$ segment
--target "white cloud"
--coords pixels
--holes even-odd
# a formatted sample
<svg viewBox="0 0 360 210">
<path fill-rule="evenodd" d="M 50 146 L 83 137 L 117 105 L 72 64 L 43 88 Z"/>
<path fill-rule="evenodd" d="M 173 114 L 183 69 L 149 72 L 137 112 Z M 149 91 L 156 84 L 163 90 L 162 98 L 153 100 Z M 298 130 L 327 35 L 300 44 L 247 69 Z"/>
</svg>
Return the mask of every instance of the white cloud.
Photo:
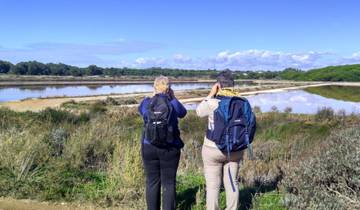
<svg viewBox="0 0 360 210">
<path fill-rule="evenodd" d="M 171 56 L 152 57 L 148 56 L 151 50 L 164 48 L 162 44 L 139 41 L 129 41 L 122 39 L 117 39 L 116 41 L 97 44 L 52 43 L 36 43 L 30 44 L 22 48 L 12 48 L 0 47 L 0 60 L 7 60 L 16 63 L 22 61 L 33 60 L 37 60 L 41 62 L 60 62 L 72 65 L 85 66 L 92 64 L 107 67 L 113 66 L 120 67 L 134 67 L 138 68 L 151 67 L 165 67 L 187 69 L 224 69 L 228 68 L 234 70 L 282 70 L 289 67 L 298 68 L 305 70 L 315 68 L 331 65 L 349 64 L 360 63 L 360 52 L 355 52 L 349 56 L 341 56 L 335 53 L 311 51 L 305 52 L 287 52 L 264 50 L 252 49 L 240 51 L 232 51 L 226 50 L 220 51 L 214 55 L 194 57 L 188 56 L 182 53 L 178 53 Z M 130 59 L 134 55 L 140 57 Z"/>
<path fill-rule="evenodd" d="M 352 54 L 352 57 L 355 58 L 360 58 L 360 52 L 356 52 Z"/>
<path fill-rule="evenodd" d="M 326 65 L 326 60 L 328 56 L 333 56 L 333 54 L 326 52 L 315 52 L 311 51 L 303 53 L 292 53 L 276 52 L 264 50 L 260 50 L 253 49 L 251 50 L 230 52 L 232 51 L 222 51 L 214 56 L 195 58 L 191 58 L 182 54 L 176 54 L 171 58 L 159 58 L 163 67 L 195 69 L 211 69 L 215 67 L 217 69 L 225 69 L 227 68 L 235 70 L 281 70 L 285 68 L 292 67 L 296 68 L 307 69 L 324 66 Z M 156 62 L 157 58 L 145 59 L 144 57 L 139 67 L 150 67 Z"/>
<path fill-rule="evenodd" d="M 338 63 L 341 64 L 356 64 L 360 63 L 360 51 L 358 52 L 351 53 L 353 54 L 350 56 L 346 56 L 340 59 L 339 59 Z"/>
</svg>

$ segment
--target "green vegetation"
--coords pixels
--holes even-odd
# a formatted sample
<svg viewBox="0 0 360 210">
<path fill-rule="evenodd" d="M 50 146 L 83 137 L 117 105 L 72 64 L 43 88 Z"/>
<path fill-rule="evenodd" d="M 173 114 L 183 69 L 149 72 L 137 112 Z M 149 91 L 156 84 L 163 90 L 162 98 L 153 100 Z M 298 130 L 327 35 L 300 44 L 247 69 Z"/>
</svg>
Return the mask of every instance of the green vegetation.
<svg viewBox="0 0 360 210">
<path fill-rule="evenodd" d="M 22 62 L 15 64 L 15 65 L 5 61 L 0 61 L 0 73 L 4 73 L 20 75 L 46 75 L 69 76 L 67 75 L 76 76 L 94 76 L 98 75 L 117 76 L 151 76 L 162 75 L 178 77 L 182 76 L 186 76 L 190 77 L 195 76 L 209 76 L 216 75 L 218 71 L 212 70 L 189 70 L 173 69 L 156 67 L 147 69 L 121 68 L 102 68 L 95 65 L 91 65 L 85 68 L 76 67 L 60 63 L 58 64 L 51 63 L 45 64 L 36 61 Z"/>
<path fill-rule="evenodd" d="M 36 75 L 79 76 L 155 76 L 162 75 L 176 77 L 196 77 L 213 78 L 217 75 L 219 71 L 209 69 L 207 70 L 189 70 L 154 67 L 145 69 L 127 68 L 104 68 L 93 65 L 83 68 L 60 63 L 56 64 L 52 63 L 45 64 L 35 61 L 21 62 L 16 64 L 12 64 L 9 62 L 0 60 L 0 74 L 32 75 Z M 240 71 L 234 70 L 235 78 L 238 79 L 279 79 L 305 81 L 360 81 L 360 64 L 353 65 L 331 66 L 323 68 L 304 71 L 298 69 L 288 68 L 282 71 Z"/>
<path fill-rule="evenodd" d="M 289 193 L 287 196 L 290 207 L 297 209 L 360 209 L 360 157 L 359 153 L 360 149 L 360 132 L 359 128 L 350 128 L 342 131 L 331 136 L 323 147 L 313 151 L 315 155 L 308 157 L 291 168 L 294 170 L 289 170 L 283 182 L 283 185 Z"/>
<path fill-rule="evenodd" d="M 193 70 L 175 69 L 156 67 L 144 69 L 128 68 L 127 67 L 121 68 L 104 68 L 93 65 L 83 68 L 60 63 L 56 64 L 52 63 L 45 64 L 35 61 L 21 62 L 14 65 L 9 62 L 0 60 L 0 74 L 31 75 L 37 75 L 76 76 L 155 76 L 162 75 L 176 77 L 191 77 L 198 76 L 208 78 L 213 78 L 220 72 L 218 71 L 209 69 L 207 70 Z M 237 79 L 273 79 L 278 76 L 278 72 L 270 71 L 255 72 L 253 71 L 235 71 L 235 75 Z"/>
<path fill-rule="evenodd" d="M 339 100 L 356 102 L 360 102 L 360 89 L 359 87 L 345 86 L 327 86 L 325 87 L 312 87 L 304 89 L 307 92 L 323 96 L 323 97 L 336 99 Z"/>
<path fill-rule="evenodd" d="M 63 105 L 70 111 L 48 109 L 38 113 L 30 112 L 15 112 L 4 108 L 0 109 L 0 196 L 56 201 L 85 202 L 105 207 L 118 206 L 126 208 L 143 209 L 145 205 L 144 198 L 144 178 L 140 153 L 140 140 L 142 121 L 135 108 L 122 108 L 112 109 L 113 99 L 108 100 L 83 107 L 81 113 L 71 111 L 71 103 Z M 345 183 L 336 179 L 337 173 L 341 171 L 341 177 L 353 180 L 347 187 L 359 193 L 359 171 L 349 169 L 358 166 L 359 161 L 356 157 L 356 148 L 352 149 L 347 146 L 335 147 L 331 139 L 336 138 L 336 145 L 345 140 L 351 141 L 349 145 L 359 145 L 358 141 L 353 140 L 353 132 L 343 130 L 359 128 L 360 118 L 354 115 L 350 116 L 336 115 L 328 111 L 323 111 L 316 115 L 301 115 L 286 113 L 262 113 L 258 111 L 258 131 L 254 143 L 255 161 L 244 159 L 239 170 L 240 192 L 240 209 L 279 209 L 296 208 L 296 199 L 289 201 L 293 194 L 306 203 L 322 202 L 320 193 L 318 198 L 311 198 L 307 186 L 322 186 L 317 177 L 326 173 L 331 181 L 329 186 L 337 186 L 337 183 Z M 198 118 L 192 110 L 179 122 L 185 144 L 181 157 L 177 189 L 179 209 L 204 209 L 205 201 L 205 182 L 202 172 L 201 150 L 204 132 L 206 127 L 206 119 Z M 301 163 L 308 163 L 308 158 L 316 158 L 325 151 L 331 151 L 324 161 L 312 166 L 319 169 L 318 176 L 309 176 L 294 172 Z M 358 194 L 344 194 L 359 203 Z M 221 192 L 221 206 L 225 207 L 225 193 Z M 355 158 L 346 165 L 345 160 Z M 342 186 L 333 190 L 345 190 Z M 340 157 L 346 151 L 345 159 Z M 331 150 L 325 150 L 321 148 L 331 148 Z M 291 190 L 295 188 L 297 193 Z M 338 164 L 333 163 L 340 160 Z"/>
<path fill-rule="evenodd" d="M 314 69 L 307 71 L 303 71 L 296 69 L 286 69 L 282 72 L 280 72 L 279 77 L 282 79 L 290 80 L 309 81 L 360 81 L 360 64 L 357 64 L 353 65 L 330 66 L 324 68 Z"/>
</svg>

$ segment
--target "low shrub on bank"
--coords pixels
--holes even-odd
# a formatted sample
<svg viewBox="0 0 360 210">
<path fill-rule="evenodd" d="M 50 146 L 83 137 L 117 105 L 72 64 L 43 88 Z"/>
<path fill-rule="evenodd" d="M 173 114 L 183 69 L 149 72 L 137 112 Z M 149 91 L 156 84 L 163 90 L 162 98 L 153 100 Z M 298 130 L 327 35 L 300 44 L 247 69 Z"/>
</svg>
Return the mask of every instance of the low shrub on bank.
<svg viewBox="0 0 360 210">
<path fill-rule="evenodd" d="M 356 127 L 347 129 L 341 132 L 334 132 L 320 148 L 316 151 L 314 155 L 298 163 L 297 167 L 292 167 L 285 176 L 283 182 L 283 186 L 288 193 L 288 203 L 291 208 L 298 209 L 360 209 L 360 127 Z"/>
</svg>

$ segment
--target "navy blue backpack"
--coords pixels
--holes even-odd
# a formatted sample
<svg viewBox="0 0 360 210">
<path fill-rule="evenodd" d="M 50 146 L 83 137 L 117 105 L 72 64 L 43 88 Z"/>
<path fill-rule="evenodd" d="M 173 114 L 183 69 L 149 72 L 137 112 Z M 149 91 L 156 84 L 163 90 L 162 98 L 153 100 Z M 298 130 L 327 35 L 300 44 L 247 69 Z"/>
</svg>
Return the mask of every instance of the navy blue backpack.
<svg viewBox="0 0 360 210">
<path fill-rule="evenodd" d="M 214 112 L 214 130 L 207 130 L 207 138 L 215 142 L 217 146 L 220 150 L 229 154 L 231 152 L 243 150 L 247 148 L 249 149 L 249 155 L 252 159 L 252 149 L 251 144 L 253 140 L 256 129 L 256 120 L 255 116 L 247 99 L 240 97 L 233 97 L 217 96 L 216 98 L 220 100 L 218 108 Z"/>
<path fill-rule="evenodd" d="M 249 158 L 253 160 L 253 153 L 251 144 L 253 140 L 256 129 L 256 118 L 248 101 L 246 98 L 237 97 L 233 97 L 217 96 L 216 98 L 220 100 L 218 108 L 214 112 L 214 130 L 207 130 L 207 138 L 215 142 L 215 143 L 220 150 L 227 153 L 228 160 L 230 160 L 230 153 L 235 151 L 239 151 L 243 150 L 247 148 L 249 152 Z M 229 179 L 232 186 L 232 189 L 235 193 L 235 187 L 232 181 L 231 173 L 230 172 L 230 168 L 228 168 Z"/>
</svg>

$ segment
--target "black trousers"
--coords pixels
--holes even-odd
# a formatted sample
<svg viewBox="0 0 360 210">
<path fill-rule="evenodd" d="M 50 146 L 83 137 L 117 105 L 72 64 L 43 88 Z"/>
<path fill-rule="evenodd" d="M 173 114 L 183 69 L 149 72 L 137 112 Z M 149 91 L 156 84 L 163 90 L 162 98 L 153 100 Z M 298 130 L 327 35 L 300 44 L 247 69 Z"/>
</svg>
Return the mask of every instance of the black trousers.
<svg viewBox="0 0 360 210">
<path fill-rule="evenodd" d="M 161 185 L 162 187 L 162 210 L 176 210 L 176 175 L 180 157 L 180 149 L 174 148 L 159 148 L 150 144 L 143 144 L 142 153 L 142 157 L 144 165 L 146 178 L 146 199 L 148 210 L 160 210 L 160 205 Z"/>
</svg>

